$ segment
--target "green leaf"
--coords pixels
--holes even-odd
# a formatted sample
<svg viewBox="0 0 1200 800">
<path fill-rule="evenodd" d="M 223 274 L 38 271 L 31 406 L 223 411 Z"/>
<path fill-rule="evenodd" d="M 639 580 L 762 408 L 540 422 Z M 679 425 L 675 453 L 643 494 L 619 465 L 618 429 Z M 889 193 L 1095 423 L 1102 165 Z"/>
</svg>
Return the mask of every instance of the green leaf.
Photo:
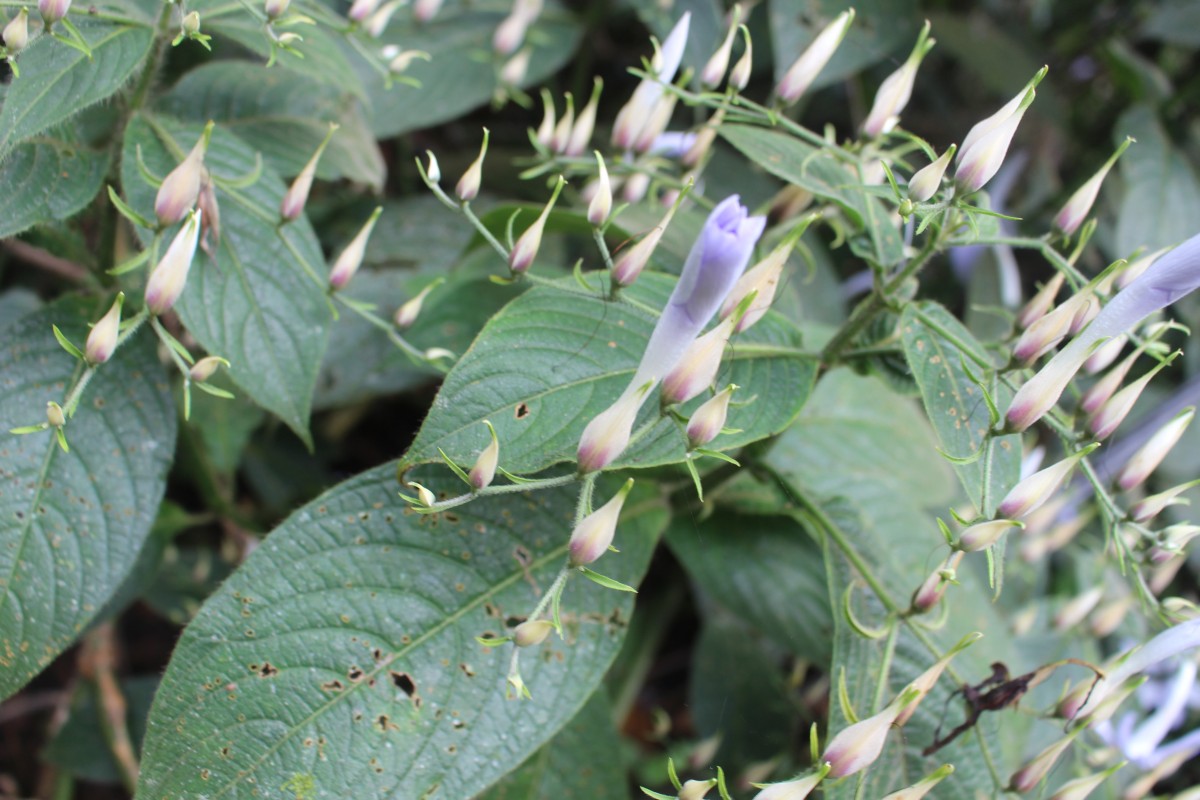
<svg viewBox="0 0 1200 800">
<path fill-rule="evenodd" d="M 1118 255 L 1127 256 L 1140 246 L 1150 251 L 1179 243 L 1195 233 L 1195 221 L 1200 214 L 1200 182 L 1186 155 L 1173 145 L 1152 107 L 1139 105 L 1128 110 L 1119 118 L 1113 129 L 1119 140 L 1132 135 L 1137 141 L 1121 159 L 1117 166 L 1127 187 L 1117 215 L 1115 251 Z"/>
<path fill-rule="evenodd" d="M 503 5 L 487 7 L 448 3 L 431 21 L 417 25 L 408 11 L 402 8 L 373 47 L 394 44 L 403 48 L 417 48 L 430 54 L 431 61 L 416 60 L 403 75 L 419 82 L 420 87 L 398 84 L 386 90 L 381 77 L 359 61 L 360 78 L 370 97 L 372 127 L 377 137 L 386 138 L 453 119 L 491 100 L 498 85 L 496 59 L 491 42 L 496 28 L 511 9 Z M 582 30 L 576 19 L 557 2 L 549 2 L 526 34 L 525 45 L 533 47 L 523 86 L 536 86 L 558 70 L 574 55 Z"/>
<path fill-rule="evenodd" d="M 997 504 L 1019 479 L 1021 455 L 1021 437 L 1017 434 L 989 438 L 987 434 L 992 424 L 982 389 L 969 378 L 968 371 L 984 382 L 1002 410 L 1012 396 L 1007 390 L 997 396 L 998 387 L 990 356 L 967 329 L 943 307 L 933 302 L 927 301 L 907 305 L 901 318 L 901 335 L 908 364 L 920 390 L 926 411 L 944 453 L 957 459 L 964 459 L 984 449 L 983 456 L 968 463 L 954 463 L 954 468 L 972 503 L 983 515 L 990 515 Z"/>
<path fill-rule="evenodd" d="M 217 196 L 222 218 L 221 238 L 213 258 L 199 250 L 177 309 L 186 327 L 208 352 L 230 360 L 229 375 L 253 401 L 280 417 L 306 444 L 311 441 L 307 425 L 319 365 L 333 319 L 324 290 L 325 260 L 312 229 L 304 216 L 282 228 L 277 228 L 278 208 L 286 188 L 276 173 L 267 167 L 258 182 L 246 189 L 223 188 L 220 178 L 241 176 L 255 169 L 254 150 L 218 126 L 214 131 L 206 157 L 207 166 L 217 178 Z M 125 193 L 131 206 L 151 216 L 155 190 L 143 181 L 137 169 L 135 149 L 140 146 L 146 164 L 156 173 L 166 175 L 199 137 L 202 126 L 138 114 L 129 122 L 124 139 L 122 176 Z"/>
<path fill-rule="evenodd" d="M 599 690 L 587 703 L 571 722 L 512 773 L 478 798 L 478 800 L 559 800 L 572 797 L 594 800 L 628 800 L 621 740 L 613 725 L 612 712 L 606 692 Z"/>
<path fill-rule="evenodd" d="M 856 254 L 866 257 L 885 267 L 899 263 L 904 257 L 903 244 L 899 231 L 882 203 L 865 191 L 858 178 L 834 157 L 780 130 L 743 125 L 725 125 L 720 128 L 720 134 L 744 155 L 770 173 L 810 192 L 818 198 L 837 204 L 847 216 L 852 225 L 863 233 L 864 242 L 850 241 Z"/>
<path fill-rule="evenodd" d="M 528 613 L 562 566 L 576 498 L 573 488 L 482 499 L 440 515 L 414 515 L 397 498 L 394 462 L 355 477 L 296 512 L 268 537 L 206 603 L 181 637 L 151 711 L 138 797 L 232 797 L 257 788 L 274 793 L 286 784 L 312 786 L 314 797 L 472 797 L 526 758 L 573 717 L 594 691 L 621 643 L 633 596 L 605 590 L 575 576 L 562 599 L 566 641 L 554 637 L 521 659 L 521 671 L 533 697 L 523 703 L 504 697 L 511 649 L 479 646 L 475 636 L 504 634 L 508 618 Z M 667 516 L 652 491 L 635 492 L 625 504 L 619 536 L 622 552 L 604 557 L 603 568 L 626 582 L 638 583 Z M 457 479 L 431 483 L 435 492 L 457 491 Z"/>
<path fill-rule="evenodd" d="M 813 84 L 814 89 L 831 84 L 862 71 L 866 67 L 892 54 L 901 55 L 908 52 L 915 40 L 921 17 L 915 0 L 866 0 L 852 4 L 857 14 L 846 36 L 829 62 Z M 824 27 L 846 8 L 846 4 L 837 0 L 819 0 L 809 3 L 772 2 L 769 6 L 769 28 L 775 63 L 775 75 L 777 82 Z"/>
<path fill-rule="evenodd" d="M 62 453 L 50 432 L 7 437 L 4 444 L 5 488 L 0 491 L 0 631 L 0 698 L 12 694 L 70 645 L 120 585 L 137 558 L 158 509 L 175 443 L 175 413 L 152 335 L 142 331 L 97 372 L 69 426 L 71 453 Z M 56 342 L 50 325 L 60 324 L 67 335 L 81 342 L 86 336 L 88 322 L 105 309 L 70 297 L 22 317 L 4 329 L 0 373 L 6 377 L 0 399 L 0 431 L 44 419 L 46 401 L 63 399 L 63 393 L 79 366 Z"/>
<path fill-rule="evenodd" d="M 752 518 L 721 509 L 702 520 L 682 516 L 668 530 L 667 543 L 694 583 L 734 615 L 795 655 L 822 666 L 829 662 L 833 625 L 819 546 L 791 518 L 774 516 Z"/>
<path fill-rule="evenodd" d="M 77 142 L 73 132 L 63 131 L 58 138 L 46 136 L 19 144 L 8 157 L 0 162 L 0 187 L 37 187 L 36 191 L 6 191 L 0 195 L 0 238 L 11 236 L 38 224 L 67 219 L 82 210 L 100 190 L 109 165 L 108 153 L 93 151 Z"/>
<path fill-rule="evenodd" d="M 151 31 L 146 27 L 122 26 L 89 20 L 84 17 L 79 20 L 79 29 L 94 53 L 91 60 L 80 51 L 69 48 L 48 36 L 39 36 L 22 52 L 20 61 L 22 76 L 9 87 L 0 114 L 0 161 L 6 159 L 15 145 L 67 119 L 79 111 L 112 95 L 124 86 L 132 73 L 148 54 L 152 41 Z"/>
<path fill-rule="evenodd" d="M 615 401 L 632 377 L 657 317 L 628 303 L 601 300 L 600 281 L 607 281 L 607 273 L 590 273 L 596 294 L 584 294 L 571 277 L 526 291 L 493 318 L 448 375 L 430 413 L 403 462 L 405 468 L 424 462 L 440 461 L 439 447 L 459 463 L 471 463 L 487 441 L 482 419 L 492 421 L 500 442 L 502 467 L 514 473 L 531 473 L 573 458 L 585 424 Z M 728 365 L 719 373 L 717 384 L 737 383 L 741 398 L 758 397 L 754 402 L 730 411 L 729 423 L 743 432 L 718 436 L 709 447 L 718 451 L 732 450 L 786 428 L 804 404 L 816 372 L 816 362 L 800 350 L 798 329 L 777 315 L 771 314 L 729 343 Z M 672 419 L 661 418 L 656 426 L 617 460 L 620 465 L 644 467 L 684 461 L 687 440 Z M 645 272 L 626 294 L 651 308 L 662 308 L 676 279 Z M 642 421 L 658 413 L 657 393 L 652 394 L 642 408 Z M 685 407 L 687 414 L 704 400 L 702 395 Z"/>
<path fill-rule="evenodd" d="M 46 762 L 59 768 L 76 779 L 100 783 L 115 784 L 121 782 L 121 774 L 105 735 L 105 722 L 97 700 L 97 691 L 93 682 L 81 682 L 75 691 L 70 704 L 66 721 L 41 753 Z M 130 678 L 120 682 L 120 690 L 127 704 L 126 721 L 136 750 L 145 736 L 146 720 L 159 679 L 157 674 Z"/>
<path fill-rule="evenodd" d="M 212 119 L 263 154 L 264 158 L 283 176 L 298 175 L 328 132 L 329 121 L 340 125 L 318 163 L 317 176 L 323 180 L 347 179 L 368 185 L 376 191 L 381 191 L 387 170 L 378 146 L 366 122 L 359 101 L 352 95 L 333 86 L 317 83 L 299 73 L 250 62 L 233 60 L 208 63 L 187 73 L 160 102 L 160 110 L 200 124 Z"/>
</svg>

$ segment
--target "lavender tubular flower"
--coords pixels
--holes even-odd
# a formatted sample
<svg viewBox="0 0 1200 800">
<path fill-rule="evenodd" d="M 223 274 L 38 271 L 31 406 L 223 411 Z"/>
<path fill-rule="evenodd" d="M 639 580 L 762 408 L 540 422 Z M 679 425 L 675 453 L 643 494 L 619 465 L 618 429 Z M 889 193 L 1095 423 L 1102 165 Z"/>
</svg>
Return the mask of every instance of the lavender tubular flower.
<svg viewBox="0 0 1200 800">
<path fill-rule="evenodd" d="M 1105 700 L 1114 694 L 1121 685 L 1134 676 L 1159 663 L 1186 651 L 1200 646 L 1200 617 L 1171 627 L 1151 639 L 1145 644 L 1129 653 L 1118 665 L 1092 686 L 1088 699 L 1075 713 L 1076 718 L 1085 717 L 1098 709 Z"/>
</svg>

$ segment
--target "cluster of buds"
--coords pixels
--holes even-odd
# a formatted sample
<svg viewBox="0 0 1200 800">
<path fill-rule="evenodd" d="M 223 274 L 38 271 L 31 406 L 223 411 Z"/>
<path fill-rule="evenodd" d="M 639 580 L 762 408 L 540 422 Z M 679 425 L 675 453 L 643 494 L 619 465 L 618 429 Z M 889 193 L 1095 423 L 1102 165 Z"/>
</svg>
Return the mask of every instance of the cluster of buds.
<svg viewBox="0 0 1200 800">
<path fill-rule="evenodd" d="M 567 92 L 564 115 L 558 118 L 552 95 L 547 90 L 543 90 L 541 95 L 544 108 L 543 117 L 534 135 L 535 140 L 539 146 L 552 153 L 569 157 L 578 157 L 586 151 L 589 145 L 595 128 L 597 109 L 603 83 L 600 78 L 595 78 L 593 85 L 593 89 L 587 104 L 576 117 L 574 110 L 574 102 L 571 94 Z"/>
<path fill-rule="evenodd" d="M 752 62 L 751 48 L 748 29 L 740 23 L 743 11 L 741 4 L 735 4 L 729 15 L 729 25 L 724 39 L 708 60 L 700 73 L 701 84 L 710 88 L 717 88 L 725 78 L 731 58 L 734 39 L 738 31 L 742 31 L 745 44 L 745 50 L 729 77 L 730 88 L 741 91 L 748 84 Z"/>
<path fill-rule="evenodd" d="M 690 22 L 690 12 L 685 12 L 681 17 L 656 53 L 651 63 L 651 76 L 644 78 L 635 90 L 629 101 L 621 108 L 616 117 L 612 137 L 613 144 L 619 149 L 644 153 L 650 150 L 658 136 L 665 131 L 674 109 L 676 95 L 664 91 L 664 87 L 672 82 L 679 67 L 686 44 Z"/>
</svg>

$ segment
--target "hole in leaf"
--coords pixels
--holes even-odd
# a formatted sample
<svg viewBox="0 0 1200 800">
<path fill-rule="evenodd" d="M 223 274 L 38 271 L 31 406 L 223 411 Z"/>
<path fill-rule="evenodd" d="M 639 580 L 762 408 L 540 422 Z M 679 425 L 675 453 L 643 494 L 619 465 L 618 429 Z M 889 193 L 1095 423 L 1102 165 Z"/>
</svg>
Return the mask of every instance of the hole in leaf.
<svg viewBox="0 0 1200 800">
<path fill-rule="evenodd" d="M 515 419 L 520 420 L 527 418 L 531 412 L 529 406 L 523 402 L 517 405 L 515 411 Z"/>
<path fill-rule="evenodd" d="M 411 676 L 402 672 L 390 671 L 389 674 L 395 687 L 401 690 L 411 699 L 416 693 L 416 686 Z"/>
<path fill-rule="evenodd" d="M 264 662 L 260 669 L 258 671 L 259 676 L 263 678 L 269 678 L 278 674 L 279 670 L 268 662 Z"/>
</svg>

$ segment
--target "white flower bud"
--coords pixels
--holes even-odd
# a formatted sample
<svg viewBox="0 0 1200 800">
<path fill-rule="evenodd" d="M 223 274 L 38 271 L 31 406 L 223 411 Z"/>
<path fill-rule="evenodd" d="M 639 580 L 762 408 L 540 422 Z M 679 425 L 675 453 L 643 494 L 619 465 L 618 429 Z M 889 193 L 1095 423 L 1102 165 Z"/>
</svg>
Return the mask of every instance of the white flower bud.
<svg viewBox="0 0 1200 800">
<path fill-rule="evenodd" d="M 603 84 L 598 76 L 594 81 L 594 85 L 592 93 L 587 104 L 579 114 L 569 133 L 564 152 L 567 157 L 578 157 L 584 153 L 594 132 L 598 103 Z"/>
<path fill-rule="evenodd" d="M 517 240 L 509 256 L 509 266 L 513 273 L 521 274 L 527 271 L 532 265 L 540 246 L 546 222 L 564 184 L 565 180 L 560 176 L 550 199 L 533 224 L 529 226 Z"/>
<path fill-rule="evenodd" d="M 1047 501 L 1059 488 L 1075 465 L 1098 447 L 1100 443 L 1092 443 L 1057 463 L 1038 472 L 1022 480 L 1006 495 L 997 508 L 997 515 L 1010 519 L 1018 519 L 1027 515 Z"/>
<path fill-rule="evenodd" d="M 750 35 L 747 27 L 743 24 L 740 28 L 743 35 L 744 49 L 743 53 L 729 74 L 728 85 L 738 91 L 743 91 L 750 82 L 753 66 L 753 55 Z"/>
<path fill-rule="evenodd" d="M 945 764 L 917 783 L 911 786 L 889 794 L 882 800 L 920 800 L 928 795 L 937 784 L 954 772 L 954 767 L 950 764 Z"/>
<path fill-rule="evenodd" d="M 413 7 L 413 16 L 418 22 L 425 23 L 431 20 L 438 12 L 442 6 L 443 0 L 415 0 Z"/>
<path fill-rule="evenodd" d="M 229 362 L 222 357 L 210 355 L 200 359 L 189 369 L 189 379 L 194 382 L 203 383 L 212 377 L 218 367 L 222 365 L 228 367 Z"/>
<path fill-rule="evenodd" d="M 654 387 L 652 382 L 640 387 L 630 386 L 614 404 L 593 418 L 585 428 L 578 447 L 577 458 L 580 472 L 584 474 L 602 469 L 619 457 L 628 444 L 638 412 L 649 392 Z"/>
<path fill-rule="evenodd" d="M 1131 410 L 1149 382 L 1168 362 L 1160 362 L 1156 367 L 1131 384 L 1115 394 L 1088 418 L 1087 426 L 1097 440 L 1103 440 L 1115 432 Z"/>
<path fill-rule="evenodd" d="M 424 287 L 418 294 L 407 301 L 398 308 L 394 316 L 394 323 L 402 330 L 406 330 L 414 324 L 420 314 L 424 300 L 433 288 L 439 284 L 441 280 L 435 280 Z"/>
<path fill-rule="evenodd" d="M 974 552 L 986 549 L 996 543 L 1011 527 L 1023 527 L 1022 523 L 1008 519 L 998 519 L 975 524 L 963 531 L 957 544 L 959 548 L 967 552 Z"/>
<path fill-rule="evenodd" d="M 727 344 L 737 320 L 732 316 L 722 321 L 715 327 L 695 340 L 672 370 L 663 379 L 661 397 L 664 406 L 688 401 L 712 385 L 715 379 Z"/>
<path fill-rule="evenodd" d="M 1064 604 L 1055 615 L 1053 621 L 1054 628 L 1060 632 L 1076 626 L 1087 617 L 1103 598 L 1103 587 L 1092 587 Z"/>
<path fill-rule="evenodd" d="M 609 175 L 603 157 L 598 150 L 594 152 L 597 159 L 599 173 L 596 190 L 589 203 L 587 217 L 589 223 L 598 228 L 603 226 L 607 220 L 611 212 L 613 201 L 612 189 Z"/>
<path fill-rule="evenodd" d="M 285 222 L 289 222 L 299 217 L 305 207 L 320 158 L 339 126 L 331 122 L 326 135 L 299 174 L 294 180 L 281 201 L 280 210 L 281 217 Z"/>
<path fill-rule="evenodd" d="M 47 402 L 46 411 L 47 423 L 53 428 L 62 428 L 66 423 L 66 419 L 64 411 L 59 403 L 52 401 Z"/>
<path fill-rule="evenodd" d="M 25 48 L 29 41 L 28 24 L 28 9 L 22 6 L 17 14 L 4 28 L 2 33 L 3 43 L 9 56 L 15 55 Z"/>
<path fill-rule="evenodd" d="M 1069 237 L 1080 227 L 1094 203 L 1103 180 L 1121 155 L 1134 140 L 1127 137 L 1116 151 L 1094 175 L 1073 194 L 1066 204 L 1054 218 L 1054 227 Z"/>
<path fill-rule="evenodd" d="M 290 0 L 265 0 L 264 11 L 269 20 L 273 21 L 284 15 L 287 11 L 290 5 Z"/>
<path fill-rule="evenodd" d="M 1146 444 L 1142 446 L 1117 474 L 1116 483 L 1120 489 L 1127 491 L 1144 482 L 1180 439 L 1194 416 L 1196 407 L 1188 407 L 1157 431 Z"/>
<path fill-rule="evenodd" d="M 729 28 L 723 41 L 706 63 L 700 74 L 701 85 L 712 88 L 717 87 L 724 78 L 730 61 L 734 38 L 739 26 L 739 22 L 742 10 L 740 4 L 735 4 L 731 12 L 731 20 Z"/>
<path fill-rule="evenodd" d="M 366 246 L 371 233 L 382 211 L 382 207 L 377 207 L 355 237 L 343 250 L 335 261 L 330 273 L 329 283 L 332 290 L 336 291 L 345 287 L 354 276 L 361 265 L 365 255 Z"/>
<path fill-rule="evenodd" d="M 913 595 L 912 606 L 915 611 L 922 613 L 934 608 L 942 599 L 949 585 L 954 581 L 956 571 L 965 553 L 961 550 L 956 550 L 948 557 L 946 562 L 931 573 Z"/>
<path fill-rule="evenodd" d="M 482 176 L 482 169 L 487 150 L 490 132 L 484 127 L 483 132 L 483 140 L 479 154 L 462 176 L 456 186 L 456 194 L 463 202 L 468 202 L 477 196 L 481 186 Z"/>
<path fill-rule="evenodd" d="M 830 766 L 830 776 L 836 778 L 844 777 L 857 773 L 877 760 L 881 753 L 888 734 L 893 724 L 901 712 L 915 701 L 917 693 L 907 689 L 881 712 L 851 725 L 839 732 L 828 745 L 820 760 Z"/>
<path fill-rule="evenodd" d="M 612 274 L 612 280 L 615 285 L 624 287 L 632 284 L 644 269 L 665 232 L 678 208 L 677 204 L 671 206 L 658 224 L 644 237 L 621 254 L 614 264 Z"/>
<path fill-rule="evenodd" d="M 513 636 L 514 643 L 519 647 L 529 647 L 541 644 L 555 628 L 554 624 L 547 620 L 525 620 L 514 629 Z"/>
<path fill-rule="evenodd" d="M 918 68 L 924 57 L 934 44 L 934 40 L 928 38 L 930 23 L 926 21 L 918 37 L 916 45 L 903 65 L 884 80 L 877 92 L 873 105 L 863 126 L 863 132 L 867 137 L 875 138 L 892 129 L 898 121 L 900 115 L 910 99 Z"/>
<path fill-rule="evenodd" d="M 117 346 L 119 334 L 121 311 L 124 300 L 124 293 L 118 293 L 117 297 L 107 313 L 94 325 L 87 338 L 85 346 L 85 357 L 88 363 L 93 365 L 105 363 L 110 359 Z"/>
<path fill-rule="evenodd" d="M 677 796 L 679 800 L 703 800 L 709 791 L 718 784 L 716 778 L 703 781 L 695 780 L 688 780 L 681 787 Z"/>
<path fill-rule="evenodd" d="M 935 195 L 940 188 L 944 174 L 958 146 L 952 144 L 941 156 L 914 174 L 908 184 L 908 198 L 914 202 L 925 202 Z"/>
<path fill-rule="evenodd" d="M 1015 773 L 1010 780 L 1010 788 L 1014 791 L 1022 793 L 1029 792 L 1034 788 L 1047 776 L 1057 760 L 1061 755 L 1072 743 L 1077 732 L 1068 735 L 1046 748 Z"/>
<path fill-rule="evenodd" d="M 199 139 L 184 160 L 166 176 L 156 195 L 155 204 L 155 212 L 160 224 L 164 226 L 176 223 L 183 219 L 196 203 L 200 191 L 203 174 L 203 162 L 214 123 L 210 121 L 206 126 Z"/>
<path fill-rule="evenodd" d="M 407 0 L 392 0 L 372 12 L 363 25 L 363 31 L 373 38 L 377 38 L 383 34 L 396 11 L 404 4 Z"/>
<path fill-rule="evenodd" d="M 690 449 L 704 446 L 714 439 L 724 428 L 733 391 L 740 387 L 730 383 L 726 388 L 704 403 L 694 412 L 688 422 L 686 429 Z"/>
<path fill-rule="evenodd" d="M 559 154 L 564 153 L 569 141 L 574 122 L 574 115 L 573 95 L 568 91 L 565 95 L 565 110 L 554 129 L 549 146 L 552 151 Z"/>
<path fill-rule="evenodd" d="M 556 127 L 556 111 L 551 93 L 547 89 L 542 89 L 541 96 L 543 103 L 543 117 L 535 135 L 537 142 L 543 147 L 550 149 L 554 140 L 554 135 Z"/>
<path fill-rule="evenodd" d="M 607 551 L 613 540 L 620 512 L 624 502 L 634 483 L 633 479 L 628 479 L 619 491 L 606 504 L 583 519 L 572 532 L 568 545 L 570 567 L 577 567 L 592 563 L 599 558 Z"/>
<path fill-rule="evenodd" d="M 1052 307 L 1057 296 L 1065 280 L 1065 274 L 1057 272 L 1041 288 L 1019 313 L 1016 321 L 1019 328 L 1025 329 L 1047 314 Z"/>
<path fill-rule="evenodd" d="M 484 423 L 488 428 L 490 436 L 490 442 L 480 454 L 468 474 L 471 485 L 477 490 L 487 487 L 492 483 L 498 466 L 499 446 L 497 435 L 491 423 L 485 420 Z"/>
<path fill-rule="evenodd" d="M 199 14 L 194 10 L 185 15 L 181 22 L 181 27 L 184 33 L 190 36 L 196 34 L 200 31 L 201 21 Z"/>
<path fill-rule="evenodd" d="M 731 315 L 747 296 L 754 292 L 754 298 L 733 331 L 739 333 L 749 328 L 763 317 L 773 302 L 784 266 L 794 247 L 796 239 L 790 236 L 761 261 L 746 271 L 738 280 L 723 303 L 719 313 L 720 318 L 724 319 Z"/>
<path fill-rule="evenodd" d="M 526 47 L 510 58 L 502 67 L 499 74 L 501 84 L 505 86 L 517 87 L 526 79 L 533 49 Z"/>
<path fill-rule="evenodd" d="M 380 0 L 354 0 L 349 10 L 347 15 L 350 20 L 354 22 L 361 23 L 371 15 L 379 5 Z"/>
<path fill-rule="evenodd" d="M 830 765 L 826 763 L 821 765 L 817 771 L 789 781 L 770 784 L 754 784 L 755 787 L 762 789 L 754 796 L 753 800 L 805 800 L 830 771 Z"/>
<path fill-rule="evenodd" d="M 965 636 L 932 665 L 905 687 L 901 695 L 911 698 L 895 717 L 895 726 L 902 727 L 912 717 L 921 701 L 929 694 L 953 658 L 982 637 L 981 633 L 975 632 Z"/>
<path fill-rule="evenodd" d="M 1019 94 L 992 116 L 976 124 L 964 139 L 957 161 L 956 182 L 963 193 L 971 193 L 981 188 L 992 178 L 1002 165 L 1013 136 L 1025 111 L 1037 96 L 1034 88 L 1047 71 L 1043 67 Z"/>
<path fill-rule="evenodd" d="M 163 257 L 151 272 L 144 291 L 145 304 L 152 314 L 161 315 L 173 307 L 184 289 L 198 242 L 202 212 L 198 210 L 193 212 L 175 236 Z"/>
<path fill-rule="evenodd" d="M 849 9 L 840 14 L 827 26 L 821 32 L 787 71 L 776 89 L 776 93 L 785 104 L 791 104 L 800 98 L 820 73 L 831 58 L 847 32 L 855 16 L 854 9 Z"/>
<path fill-rule="evenodd" d="M 71 0 L 38 0 L 38 7 L 40 15 L 43 19 L 46 30 L 49 31 L 52 25 L 68 15 L 71 5 Z"/>
</svg>

